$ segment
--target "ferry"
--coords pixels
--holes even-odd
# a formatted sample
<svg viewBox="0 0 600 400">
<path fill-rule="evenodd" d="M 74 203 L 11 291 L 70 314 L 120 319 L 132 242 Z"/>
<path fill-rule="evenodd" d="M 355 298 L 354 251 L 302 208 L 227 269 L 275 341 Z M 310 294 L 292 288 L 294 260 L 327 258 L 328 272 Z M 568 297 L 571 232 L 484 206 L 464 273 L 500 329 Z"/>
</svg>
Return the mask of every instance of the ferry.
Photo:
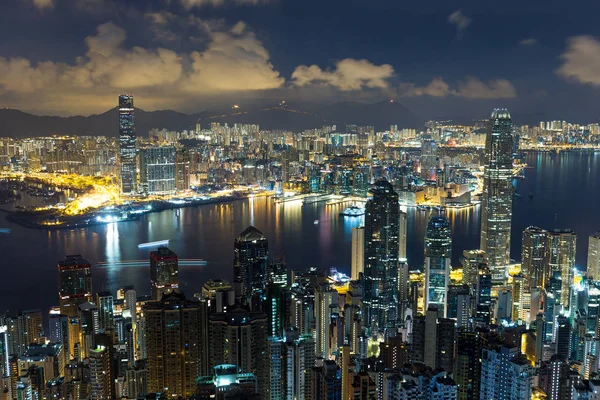
<svg viewBox="0 0 600 400">
<path fill-rule="evenodd" d="M 341 216 L 345 216 L 354 217 L 363 216 L 365 213 L 365 209 L 357 206 L 350 206 L 340 213 Z"/>
</svg>

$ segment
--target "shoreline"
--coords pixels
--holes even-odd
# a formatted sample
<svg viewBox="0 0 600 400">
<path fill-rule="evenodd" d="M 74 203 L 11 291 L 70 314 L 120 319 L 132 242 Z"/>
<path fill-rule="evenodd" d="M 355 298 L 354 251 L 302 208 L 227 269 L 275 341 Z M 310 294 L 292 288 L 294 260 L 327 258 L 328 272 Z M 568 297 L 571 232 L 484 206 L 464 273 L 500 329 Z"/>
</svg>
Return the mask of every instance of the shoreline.
<svg viewBox="0 0 600 400">
<path fill-rule="evenodd" d="M 112 223 L 130 222 L 139 220 L 141 216 L 153 213 L 159 213 L 163 211 L 177 209 L 208 205 L 228 203 L 240 200 L 248 199 L 250 195 L 232 195 L 208 200 L 204 200 L 181 204 L 173 204 L 166 201 L 151 201 L 152 209 L 142 214 L 134 215 L 127 218 L 116 221 L 101 221 L 93 220 L 95 213 L 83 214 L 72 218 L 78 218 L 68 223 L 53 225 L 44 225 L 31 219 L 35 216 L 39 218 L 40 214 L 35 215 L 31 212 L 13 211 L 0 207 L 0 212 L 6 213 L 5 219 L 10 222 L 29 229 L 35 229 L 51 231 L 75 229 L 84 228 L 101 225 L 106 225 Z"/>
</svg>

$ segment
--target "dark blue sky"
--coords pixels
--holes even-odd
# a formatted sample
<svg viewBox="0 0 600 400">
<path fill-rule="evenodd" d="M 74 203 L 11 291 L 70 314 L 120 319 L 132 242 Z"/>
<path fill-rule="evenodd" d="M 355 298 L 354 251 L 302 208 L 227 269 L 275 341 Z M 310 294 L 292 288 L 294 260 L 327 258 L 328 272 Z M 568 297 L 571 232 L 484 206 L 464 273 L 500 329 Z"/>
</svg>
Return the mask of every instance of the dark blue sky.
<svg viewBox="0 0 600 400">
<path fill-rule="evenodd" d="M 343 99 L 370 101 L 393 97 L 422 116 L 476 115 L 494 106 L 510 106 L 514 114 L 544 113 L 548 118 L 598 120 L 597 99 L 600 92 L 600 1 L 527 1 L 444 1 L 410 2 L 395 0 L 270 0 L 4 0 L 0 6 L 0 105 L 54 114 L 102 112 L 119 91 L 129 91 L 139 98 L 138 105 L 149 109 L 168 108 L 195 111 L 223 102 L 281 98 L 325 102 Z M 97 37 L 96 48 L 84 38 Z M 169 52 L 166 58 L 158 53 L 159 48 Z"/>
</svg>

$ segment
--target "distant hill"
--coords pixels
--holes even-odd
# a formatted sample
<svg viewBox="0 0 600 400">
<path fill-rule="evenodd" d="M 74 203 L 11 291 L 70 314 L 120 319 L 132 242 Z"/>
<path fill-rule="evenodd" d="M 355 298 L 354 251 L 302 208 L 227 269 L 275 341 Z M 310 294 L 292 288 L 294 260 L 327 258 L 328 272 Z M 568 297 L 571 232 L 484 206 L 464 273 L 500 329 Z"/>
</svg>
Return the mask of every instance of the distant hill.
<svg viewBox="0 0 600 400">
<path fill-rule="evenodd" d="M 252 123 L 260 125 L 261 129 L 287 129 L 295 131 L 320 127 L 326 124 L 339 124 L 342 128 L 345 124 L 372 125 L 379 130 L 388 129 L 391 124 L 396 124 L 400 127 L 420 128 L 423 122 L 404 106 L 398 103 L 385 101 L 368 104 L 353 102 L 336 103 L 331 105 L 295 105 L 287 104 L 264 108 L 212 110 L 194 114 L 186 114 L 169 110 L 164 110 L 147 112 L 141 109 L 136 109 L 135 119 L 137 135 L 146 136 L 151 128 L 176 130 L 193 129 L 198 120 L 204 128 L 212 122 L 229 123 Z M 55 116 L 40 116 L 13 109 L 0 109 L 0 137 L 22 138 L 57 134 L 118 136 L 118 109 L 114 108 L 101 114 L 86 116 L 61 117 Z"/>
</svg>

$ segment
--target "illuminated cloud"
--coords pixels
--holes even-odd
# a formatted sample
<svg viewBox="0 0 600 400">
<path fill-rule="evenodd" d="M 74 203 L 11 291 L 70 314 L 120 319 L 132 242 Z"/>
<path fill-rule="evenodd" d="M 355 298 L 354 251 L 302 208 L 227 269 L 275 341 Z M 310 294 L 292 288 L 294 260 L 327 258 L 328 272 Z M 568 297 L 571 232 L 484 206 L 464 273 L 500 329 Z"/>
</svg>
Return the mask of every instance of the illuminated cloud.
<svg viewBox="0 0 600 400">
<path fill-rule="evenodd" d="M 389 79 L 394 76 L 394 70 L 392 66 L 388 64 L 376 65 L 367 60 L 363 59 L 359 60 L 347 58 L 336 63 L 335 69 L 331 70 L 324 70 L 316 65 L 307 66 L 303 65 L 297 67 L 292 74 L 292 81 L 295 86 L 305 86 L 315 84 L 322 84 L 329 85 L 343 91 L 353 91 L 365 88 L 372 88 L 385 89 L 389 87 Z"/>
<path fill-rule="evenodd" d="M 33 5 L 36 9 L 41 10 L 50 9 L 54 7 L 55 5 L 54 0 L 33 0 Z"/>
<path fill-rule="evenodd" d="M 448 23 L 455 25 L 457 32 L 457 36 L 461 36 L 465 29 L 471 24 L 472 20 L 471 18 L 467 16 L 459 9 L 450 14 L 448 18 Z"/>
<path fill-rule="evenodd" d="M 482 82 L 479 78 L 469 77 L 459 83 L 457 89 L 452 89 L 448 83 L 441 77 L 436 77 L 428 84 L 422 87 L 416 85 L 411 83 L 401 83 L 399 90 L 399 96 L 425 96 L 440 97 L 453 96 L 476 99 L 512 98 L 517 96 L 517 92 L 511 82 L 505 79 L 492 80 L 487 83 Z"/>
<path fill-rule="evenodd" d="M 592 36 L 585 35 L 568 38 L 566 51 L 560 56 L 564 63 L 555 72 L 563 77 L 583 84 L 587 84 L 595 86 L 600 86 L 600 41 Z"/>
<path fill-rule="evenodd" d="M 179 0 L 182 6 L 188 10 L 197 7 L 209 6 L 216 7 L 234 5 L 257 5 L 264 4 L 270 2 L 270 0 Z"/>
<path fill-rule="evenodd" d="M 519 40 L 519 45 L 524 47 L 533 46 L 537 44 L 538 42 L 536 38 L 530 37 L 532 38 L 527 38 L 520 41 Z"/>
<path fill-rule="evenodd" d="M 284 84 L 284 80 L 269 62 L 269 53 L 255 35 L 244 23 L 239 23 L 227 30 L 211 32 L 205 50 L 182 54 L 164 48 L 148 49 L 141 47 L 125 48 L 126 31 L 111 22 L 98 26 L 96 35 L 86 37 L 87 52 L 72 64 L 47 61 L 35 63 L 23 58 L 0 58 L 0 102 L 16 106 L 24 104 L 29 109 L 51 105 L 54 112 L 88 112 L 97 111 L 106 104 L 114 104 L 114 98 L 120 92 L 132 92 L 145 99 L 148 108 L 179 107 L 192 97 L 222 95 L 227 92 L 255 91 L 278 88 Z"/>
<path fill-rule="evenodd" d="M 514 98 L 517 94 L 517 91 L 510 81 L 503 79 L 490 80 L 489 82 L 485 83 L 479 79 L 474 77 L 469 77 L 464 81 L 459 83 L 459 87 L 456 93 L 457 96 L 476 99 Z"/>
</svg>

